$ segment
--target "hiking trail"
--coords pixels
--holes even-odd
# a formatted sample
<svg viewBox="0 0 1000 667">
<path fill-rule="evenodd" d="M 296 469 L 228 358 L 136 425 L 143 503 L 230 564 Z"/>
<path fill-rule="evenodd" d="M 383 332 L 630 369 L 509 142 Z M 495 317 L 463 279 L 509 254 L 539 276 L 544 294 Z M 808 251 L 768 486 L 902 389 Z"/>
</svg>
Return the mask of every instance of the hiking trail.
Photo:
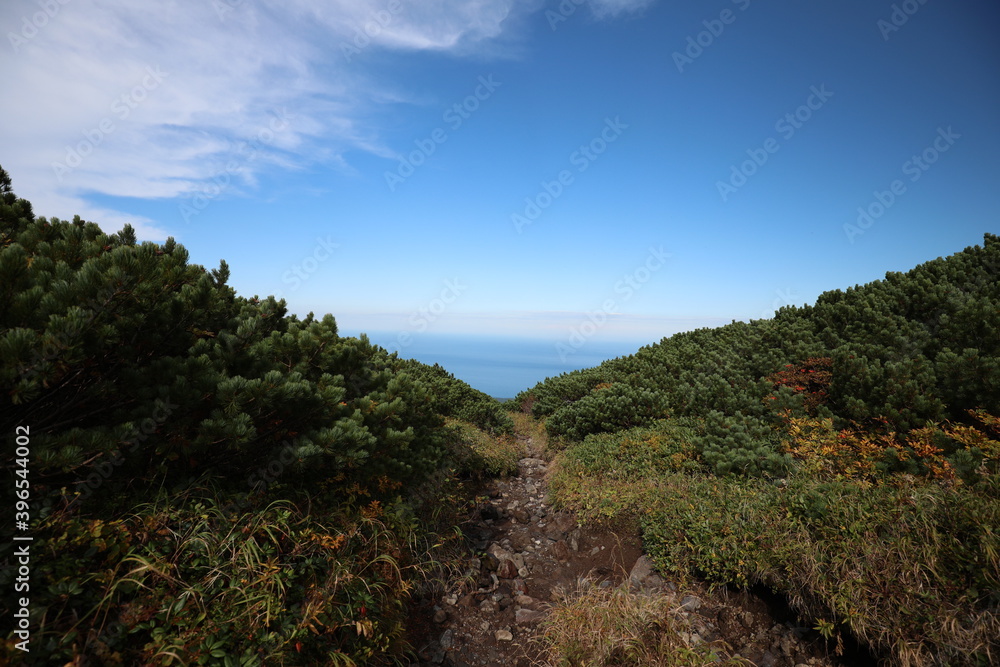
<svg viewBox="0 0 1000 667">
<path fill-rule="evenodd" d="M 679 634 L 688 647 L 710 642 L 721 657 L 743 657 L 744 664 L 765 667 L 835 666 L 846 663 L 828 657 L 828 649 L 815 631 L 796 626 L 788 609 L 741 591 L 709 590 L 706 585 L 679 592 L 676 585 L 656 573 L 649 558 L 644 555 L 638 532 L 578 525 L 574 514 L 553 509 L 547 496 L 550 463 L 544 459 L 544 446 L 519 429 L 516 437 L 524 449 L 516 475 L 489 481 L 463 528 L 470 550 L 460 564 L 464 574 L 446 582 L 443 593 L 414 602 L 409 638 L 421 659 L 410 667 L 441 665 L 445 667 L 529 667 L 547 665 L 540 626 L 548 610 L 588 580 L 601 587 L 620 586 L 628 578 L 631 594 L 669 596 L 675 617 L 686 630 Z"/>
</svg>

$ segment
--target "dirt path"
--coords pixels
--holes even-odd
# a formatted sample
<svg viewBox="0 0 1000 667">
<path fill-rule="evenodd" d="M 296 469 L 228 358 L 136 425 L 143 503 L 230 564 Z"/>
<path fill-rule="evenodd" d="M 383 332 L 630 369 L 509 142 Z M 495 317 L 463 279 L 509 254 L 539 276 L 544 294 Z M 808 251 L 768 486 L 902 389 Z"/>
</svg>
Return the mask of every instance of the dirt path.
<svg viewBox="0 0 1000 667">
<path fill-rule="evenodd" d="M 465 574 L 449 582 L 442 596 L 422 601 L 414 607 L 410 639 L 422 660 L 410 666 L 441 665 L 448 667 L 525 667 L 549 664 L 543 660 L 539 625 L 549 608 L 563 595 L 576 589 L 584 576 L 603 586 L 618 586 L 628 577 L 634 590 L 648 594 L 669 596 L 675 603 L 675 616 L 688 631 L 681 633 L 689 647 L 711 641 L 725 657 L 743 656 L 747 664 L 768 667 L 824 666 L 841 664 L 826 658 L 827 649 L 814 633 L 783 619 L 759 599 L 744 593 L 709 592 L 703 588 L 681 592 L 652 571 L 650 562 L 642 553 L 640 535 L 578 526 L 574 515 L 554 511 L 547 498 L 546 474 L 549 467 L 538 444 L 527 434 L 518 434 L 525 456 L 518 463 L 518 476 L 491 481 L 486 491 L 489 499 L 479 505 L 464 528 L 472 551 L 461 565 Z"/>
</svg>

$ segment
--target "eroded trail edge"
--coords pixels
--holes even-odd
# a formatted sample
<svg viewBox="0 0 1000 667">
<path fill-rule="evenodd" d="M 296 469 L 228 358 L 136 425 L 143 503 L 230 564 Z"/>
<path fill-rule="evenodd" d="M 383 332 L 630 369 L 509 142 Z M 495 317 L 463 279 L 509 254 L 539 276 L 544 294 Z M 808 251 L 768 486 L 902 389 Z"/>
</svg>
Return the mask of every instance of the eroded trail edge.
<svg viewBox="0 0 1000 667">
<path fill-rule="evenodd" d="M 464 528 L 471 551 L 460 564 L 461 574 L 446 583 L 442 594 L 420 600 L 413 608 L 411 638 L 420 660 L 411 666 L 477 667 L 502 665 L 522 667 L 550 664 L 543 624 L 556 605 L 595 588 L 628 590 L 628 595 L 662 598 L 670 619 L 648 619 L 652 628 L 648 641 L 662 641 L 668 631 L 679 650 L 692 649 L 728 664 L 786 667 L 840 665 L 827 656 L 828 649 L 812 630 L 798 627 L 759 599 L 745 593 L 712 592 L 697 586 L 679 592 L 676 584 L 659 576 L 643 552 L 639 532 L 580 525 L 572 513 L 553 509 L 546 477 L 552 464 L 544 459 L 543 447 L 527 433 L 517 433 L 525 456 L 518 461 L 518 475 L 490 481 Z"/>
</svg>

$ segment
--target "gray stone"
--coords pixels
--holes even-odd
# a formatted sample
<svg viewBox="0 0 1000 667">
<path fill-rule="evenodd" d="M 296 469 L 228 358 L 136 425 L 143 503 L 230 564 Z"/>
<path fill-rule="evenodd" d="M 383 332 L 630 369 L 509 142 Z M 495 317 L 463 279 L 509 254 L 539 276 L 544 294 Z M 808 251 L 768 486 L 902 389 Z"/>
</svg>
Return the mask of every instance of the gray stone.
<svg viewBox="0 0 1000 667">
<path fill-rule="evenodd" d="M 439 641 L 441 648 L 446 651 L 451 649 L 453 645 L 454 639 L 454 634 L 452 629 L 447 629 L 441 636 Z"/>
<path fill-rule="evenodd" d="M 693 647 L 697 646 L 702 643 L 703 643 L 703 639 L 696 633 L 682 632 L 677 633 L 680 637 L 689 647 Z"/>
<path fill-rule="evenodd" d="M 567 539 L 570 549 L 575 552 L 579 551 L 580 529 L 578 528 L 570 532 Z"/>
<path fill-rule="evenodd" d="M 433 619 L 435 623 L 440 624 L 444 623 L 447 619 L 448 615 L 446 611 L 442 609 L 438 609 L 435 613 Z"/>
<path fill-rule="evenodd" d="M 490 555 L 494 557 L 498 560 L 502 560 L 505 558 L 511 558 L 512 554 L 498 543 L 494 542 L 488 547 L 487 552 Z"/>
<path fill-rule="evenodd" d="M 567 514 L 561 513 L 556 515 L 554 519 L 547 525 L 545 530 L 546 536 L 552 539 L 560 539 L 566 536 L 572 530 L 576 527 L 574 518 Z"/>
<path fill-rule="evenodd" d="M 543 612 L 522 608 L 518 608 L 515 613 L 515 622 L 518 624 L 523 625 L 535 623 L 541 619 L 544 615 Z"/>
<path fill-rule="evenodd" d="M 681 608 L 687 611 L 697 611 L 702 605 L 702 601 L 696 596 L 689 595 L 682 598 Z"/>
<path fill-rule="evenodd" d="M 648 578 L 654 574 L 653 562 L 644 554 L 636 562 L 630 572 L 629 577 L 630 583 L 637 587 L 645 586 Z"/>
<path fill-rule="evenodd" d="M 498 641 L 512 641 L 513 637 L 512 633 L 506 629 L 502 629 L 495 632 L 495 639 Z"/>
<path fill-rule="evenodd" d="M 497 576 L 502 579 L 515 579 L 518 575 L 518 569 L 512 560 L 508 559 L 503 559 L 497 571 Z"/>
</svg>

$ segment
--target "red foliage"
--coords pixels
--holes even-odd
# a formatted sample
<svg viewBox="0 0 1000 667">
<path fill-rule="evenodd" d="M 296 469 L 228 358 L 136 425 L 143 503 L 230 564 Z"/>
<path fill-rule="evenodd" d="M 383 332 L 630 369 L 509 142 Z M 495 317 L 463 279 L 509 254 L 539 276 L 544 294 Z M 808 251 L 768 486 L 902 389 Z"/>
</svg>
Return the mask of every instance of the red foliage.
<svg viewBox="0 0 1000 667">
<path fill-rule="evenodd" d="M 804 405 L 809 414 L 814 414 L 817 407 L 827 401 L 829 387 L 832 380 L 832 359 L 828 357 L 815 357 L 807 359 L 798 365 L 786 364 L 785 370 L 779 371 L 767 377 L 767 380 L 773 384 L 776 390 L 783 386 L 792 388 L 795 392 L 804 395 Z"/>
</svg>

